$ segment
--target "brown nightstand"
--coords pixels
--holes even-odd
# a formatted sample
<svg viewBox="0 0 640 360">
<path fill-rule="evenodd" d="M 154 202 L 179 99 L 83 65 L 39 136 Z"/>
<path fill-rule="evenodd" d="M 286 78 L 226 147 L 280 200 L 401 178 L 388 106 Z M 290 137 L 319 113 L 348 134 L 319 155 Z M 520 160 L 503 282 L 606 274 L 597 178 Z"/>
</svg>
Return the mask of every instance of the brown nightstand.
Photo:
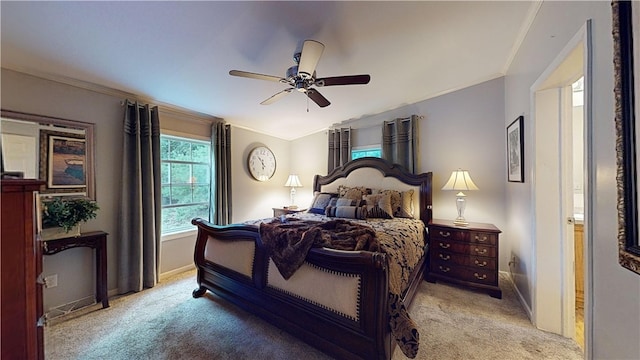
<svg viewBox="0 0 640 360">
<path fill-rule="evenodd" d="M 430 282 L 435 282 L 439 279 L 487 291 L 493 297 L 502 299 L 502 292 L 498 283 L 498 260 L 499 236 L 500 230 L 492 224 L 478 223 L 470 223 L 466 226 L 455 226 L 451 220 L 440 220 L 435 219 L 428 223 L 430 242 L 429 250 L 430 254 L 430 265 L 426 280 Z"/>
<path fill-rule="evenodd" d="M 279 208 L 272 208 L 273 210 L 274 217 L 278 217 L 282 215 L 291 214 L 302 212 L 306 211 L 306 209 L 299 209 L 301 208 L 294 209 L 286 208 L 283 207 Z"/>
</svg>

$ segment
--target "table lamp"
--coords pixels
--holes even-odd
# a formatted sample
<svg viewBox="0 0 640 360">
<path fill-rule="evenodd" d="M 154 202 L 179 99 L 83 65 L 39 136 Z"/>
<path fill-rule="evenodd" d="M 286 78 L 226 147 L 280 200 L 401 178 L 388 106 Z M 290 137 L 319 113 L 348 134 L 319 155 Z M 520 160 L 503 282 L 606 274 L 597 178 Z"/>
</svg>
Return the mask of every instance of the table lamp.
<svg viewBox="0 0 640 360">
<path fill-rule="evenodd" d="M 297 208 L 297 205 L 295 205 L 295 201 L 296 187 L 302 187 L 302 185 L 297 174 L 290 174 L 284 186 L 292 187 L 291 188 L 290 194 L 291 200 L 291 205 L 288 206 L 288 208 L 293 209 Z"/>
<path fill-rule="evenodd" d="M 453 171 L 449 179 L 442 188 L 442 190 L 452 190 L 459 191 L 456 195 L 456 204 L 458 215 L 454 221 L 454 225 L 465 226 L 469 224 L 464 217 L 464 212 L 466 204 L 466 196 L 462 191 L 479 190 L 472 180 L 467 170 L 458 169 L 458 170 Z"/>
</svg>

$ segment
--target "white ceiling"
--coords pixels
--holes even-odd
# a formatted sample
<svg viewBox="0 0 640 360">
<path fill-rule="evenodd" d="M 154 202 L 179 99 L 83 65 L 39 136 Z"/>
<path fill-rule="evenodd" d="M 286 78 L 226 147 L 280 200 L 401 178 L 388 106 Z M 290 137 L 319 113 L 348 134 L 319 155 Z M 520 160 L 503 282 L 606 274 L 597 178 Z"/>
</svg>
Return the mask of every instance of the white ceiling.
<svg viewBox="0 0 640 360">
<path fill-rule="evenodd" d="M 21 2 L 1 1 L 1 67 L 46 77 L 79 83 L 90 83 L 138 95 L 147 99 L 220 117 L 232 124 L 289 140 L 319 131 L 342 121 L 379 113 L 488 80 L 503 75 L 539 4 L 535 1 L 346 2 Z M 318 90 L 333 104 L 321 109 L 301 93 L 294 92 L 272 105 L 259 105 L 261 101 L 286 88 L 284 84 L 229 76 L 227 71 L 234 69 L 284 77 L 285 70 L 293 64 L 293 53 L 306 38 L 325 43 L 325 49 L 317 67 L 318 77 L 360 74 L 371 74 L 371 82 L 367 85 L 323 87 Z"/>
</svg>

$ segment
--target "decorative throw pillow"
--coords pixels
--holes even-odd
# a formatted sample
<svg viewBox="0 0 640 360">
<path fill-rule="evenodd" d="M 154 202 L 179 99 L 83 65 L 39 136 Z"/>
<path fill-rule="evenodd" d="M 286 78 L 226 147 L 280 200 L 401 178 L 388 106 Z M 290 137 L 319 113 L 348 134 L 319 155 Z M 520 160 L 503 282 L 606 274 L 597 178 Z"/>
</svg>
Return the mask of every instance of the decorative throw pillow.
<svg viewBox="0 0 640 360">
<path fill-rule="evenodd" d="M 401 199 L 400 206 L 397 210 L 397 215 L 395 212 L 394 215 L 395 217 L 412 218 L 414 217 L 413 206 L 413 197 L 414 191 L 412 188 L 411 190 L 405 191 L 401 193 Z"/>
<path fill-rule="evenodd" d="M 332 198 L 330 201 L 329 205 L 325 208 L 325 215 L 333 217 L 336 216 L 336 208 L 338 207 L 349 206 L 357 206 L 356 202 L 358 202 L 354 199 L 344 198 Z"/>
<path fill-rule="evenodd" d="M 325 209 L 329 204 L 332 198 L 335 198 L 338 194 L 332 193 L 314 192 L 314 198 L 312 204 L 307 212 L 318 214 L 325 214 Z"/>
<path fill-rule="evenodd" d="M 373 194 L 388 194 L 391 199 L 391 207 L 393 211 L 393 217 L 413 218 L 413 196 L 414 190 L 410 188 L 410 190 L 402 192 L 395 190 L 373 190 Z"/>
<path fill-rule="evenodd" d="M 389 194 L 376 194 L 374 195 L 366 195 L 362 198 L 365 200 L 367 212 L 366 213 L 366 217 L 371 218 L 382 218 L 389 219 L 393 218 L 393 211 L 391 205 L 391 198 Z"/>
<path fill-rule="evenodd" d="M 362 199 L 363 196 L 371 193 L 370 190 L 365 187 L 361 186 L 351 187 L 343 185 L 339 185 L 338 188 L 338 193 L 340 198 L 348 198 L 358 200 Z"/>
<path fill-rule="evenodd" d="M 337 206 L 335 207 L 327 207 L 327 216 L 334 217 L 348 218 L 357 219 L 366 219 L 366 208 L 357 206 Z"/>
</svg>

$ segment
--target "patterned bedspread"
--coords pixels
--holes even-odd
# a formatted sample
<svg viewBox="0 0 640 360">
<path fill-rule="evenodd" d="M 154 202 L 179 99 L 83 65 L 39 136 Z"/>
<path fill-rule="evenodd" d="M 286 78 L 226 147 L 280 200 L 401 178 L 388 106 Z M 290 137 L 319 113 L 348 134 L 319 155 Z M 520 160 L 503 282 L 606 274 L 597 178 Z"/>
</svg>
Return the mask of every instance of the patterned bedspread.
<svg viewBox="0 0 640 360">
<path fill-rule="evenodd" d="M 370 227 L 375 231 L 381 251 L 387 254 L 389 270 L 389 302 L 390 324 L 392 333 L 406 357 L 413 358 L 417 354 L 419 338 L 418 330 L 410 317 L 401 299 L 408 286 L 411 273 L 424 254 L 425 241 L 424 234 L 425 227 L 421 220 L 402 218 L 395 218 L 393 219 L 368 219 L 364 220 L 352 219 L 344 219 L 350 222 Z M 325 222 L 337 219 L 333 217 L 308 213 L 290 214 L 286 217 L 308 221 L 318 221 Z M 245 222 L 245 224 L 258 225 L 271 222 L 273 218 Z"/>
</svg>

